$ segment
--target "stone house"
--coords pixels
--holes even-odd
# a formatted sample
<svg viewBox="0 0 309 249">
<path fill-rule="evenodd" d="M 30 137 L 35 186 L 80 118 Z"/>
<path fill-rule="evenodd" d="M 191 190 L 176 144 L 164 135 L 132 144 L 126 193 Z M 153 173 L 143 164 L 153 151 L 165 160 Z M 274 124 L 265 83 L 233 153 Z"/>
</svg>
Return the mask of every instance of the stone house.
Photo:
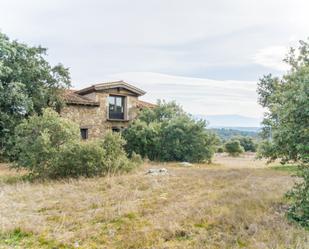
<svg viewBox="0 0 309 249">
<path fill-rule="evenodd" d="M 65 99 L 66 105 L 61 111 L 61 116 L 70 119 L 79 124 L 82 138 L 84 139 L 101 137 L 107 129 L 108 130 L 119 131 L 127 127 L 129 123 L 137 117 L 138 111 L 144 108 L 152 108 L 156 105 L 139 100 L 139 97 L 145 94 L 146 92 L 138 88 L 123 81 L 117 81 L 115 82 L 111 82 L 96 84 L 80 90 L 68 90 L 65 94 Z"/>
</svg>

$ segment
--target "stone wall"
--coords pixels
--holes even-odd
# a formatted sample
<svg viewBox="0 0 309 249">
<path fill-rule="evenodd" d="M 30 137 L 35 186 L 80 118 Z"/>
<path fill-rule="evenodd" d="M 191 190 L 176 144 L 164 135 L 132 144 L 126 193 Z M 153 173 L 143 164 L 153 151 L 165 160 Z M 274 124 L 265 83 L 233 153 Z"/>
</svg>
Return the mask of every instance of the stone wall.
<svg viewBox="0 0 309 249">
<path fill-rule="evenodd" d="M 61 115 L 79 124 L 80 128 L 88 128 L 88 136 L 90 139 L 94 138 L 98 138 L 104 135 L 104 132 L 115 127 L 122 129 L 128 126 L 129 122 L 136 118 L 138 110 L 137 105 L 138 98 L 136 96 L 130 95 L 126 92 L 111 92 L 95 92 L 85 95 L 84 96 L 96 101 L 101 104 L 98 106 L 89 106 L 85 105 L 69 104 L 61 110 Z M 125 121 L 120 121 L 108 120 L 108 98 L 109 94 L 118 94 L 126 97 L 126 102 Z"/>
</svg>

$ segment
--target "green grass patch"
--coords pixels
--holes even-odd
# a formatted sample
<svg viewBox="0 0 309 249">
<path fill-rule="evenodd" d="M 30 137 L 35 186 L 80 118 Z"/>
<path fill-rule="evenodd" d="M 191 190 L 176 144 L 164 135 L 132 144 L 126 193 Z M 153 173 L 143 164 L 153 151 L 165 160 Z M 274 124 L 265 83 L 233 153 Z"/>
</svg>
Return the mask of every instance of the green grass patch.
<svg viewBox="0 0 309 249">
<path fill-rule="evenodd" d="M 290 164 L 286 164 L 288 165 L 279 165 L 273 166 L 269 169 L 273 170 L 285 172 L 292 174 L 296 174 L 298 170 L 298 166 L 296 165 Z"/>
<path fill-rule="evenodd" d="M 14 176 L 9 175 L 7 176 L 0 176 L 0 184 L 10 185 L 11 184 L 15 184 L 22 181 L 26 180 L 24 176 L 18 176 L 20 175 Z"/>
<path fill-rule="evenodd" d="M 239 248 L 245 248 L 247 245 L 247 243 L 241 239 L 239 238 L 237 238 L 236 242 Z"/>
<path fill-rule="evenodd" d="M 17 245 L 23 240 L 28 238 L 32 236 L 32 233 L 25 232 L 18 228 L 14 229 L 14 230 L 7 233 L 1 233 L 0 236 L 0 244 L 4 244 L 13 246 Z"/>
<path fill-rule="evenodd" d="M 44 249 L 73 249 L 73 247 L 68 245 L 65 245 L 54 240 L 48 239 L 43 236 L 37 236 L 30 232 L 28 232 L 24 231 L 19 228 L 14 229 L 14 230 L 6 232 L 1 232 L 0 230 L 0 248 L 22 248 L 35 249 L 39 248 Z"/>
</svg>

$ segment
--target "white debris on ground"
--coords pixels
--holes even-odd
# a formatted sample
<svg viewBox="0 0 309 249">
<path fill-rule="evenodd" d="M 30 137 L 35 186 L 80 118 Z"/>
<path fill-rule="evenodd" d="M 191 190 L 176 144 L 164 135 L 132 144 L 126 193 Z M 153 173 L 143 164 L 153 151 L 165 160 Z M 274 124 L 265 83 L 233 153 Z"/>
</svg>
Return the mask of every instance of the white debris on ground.
<svg viewBox="0 0 309 249">
<path fill-rule="evenodd" d="M 185 167 L 190 167 L 194 165 L 188 162 L 182 162 L 180 163 L 179 164 L 179 165 Z"/>
<path fill-rule="evenodd" d="M 147 174 L 156 176 L 157 175 L 168 175 L 168 172 L 166 168 L 151 168 L 153 169 L 149 169 L 146 173 Z"/>
</svg>

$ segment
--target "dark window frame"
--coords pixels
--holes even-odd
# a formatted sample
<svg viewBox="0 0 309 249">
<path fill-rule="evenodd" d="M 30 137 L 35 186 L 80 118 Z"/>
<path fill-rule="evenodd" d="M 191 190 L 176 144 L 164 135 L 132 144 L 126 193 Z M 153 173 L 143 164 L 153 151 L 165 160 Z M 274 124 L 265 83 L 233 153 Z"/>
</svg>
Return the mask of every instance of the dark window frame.
<svg viewBox="0 0 309 249">
<path fill-rule="evenodd" d="M 88 138 L 89 133 L 89 129 L 87 128 L 80 128 L 81 139 L 83 140 L 87 140 Z"/>
<path fill-rule="evenodd" d="M 109 95 L 108 100 L 108 119 L 113 120 L 125 120 L 125 115 L 126 115 L 125 111 L 126 107 L 126 96 L 116 95 Z"/>
</svg>

